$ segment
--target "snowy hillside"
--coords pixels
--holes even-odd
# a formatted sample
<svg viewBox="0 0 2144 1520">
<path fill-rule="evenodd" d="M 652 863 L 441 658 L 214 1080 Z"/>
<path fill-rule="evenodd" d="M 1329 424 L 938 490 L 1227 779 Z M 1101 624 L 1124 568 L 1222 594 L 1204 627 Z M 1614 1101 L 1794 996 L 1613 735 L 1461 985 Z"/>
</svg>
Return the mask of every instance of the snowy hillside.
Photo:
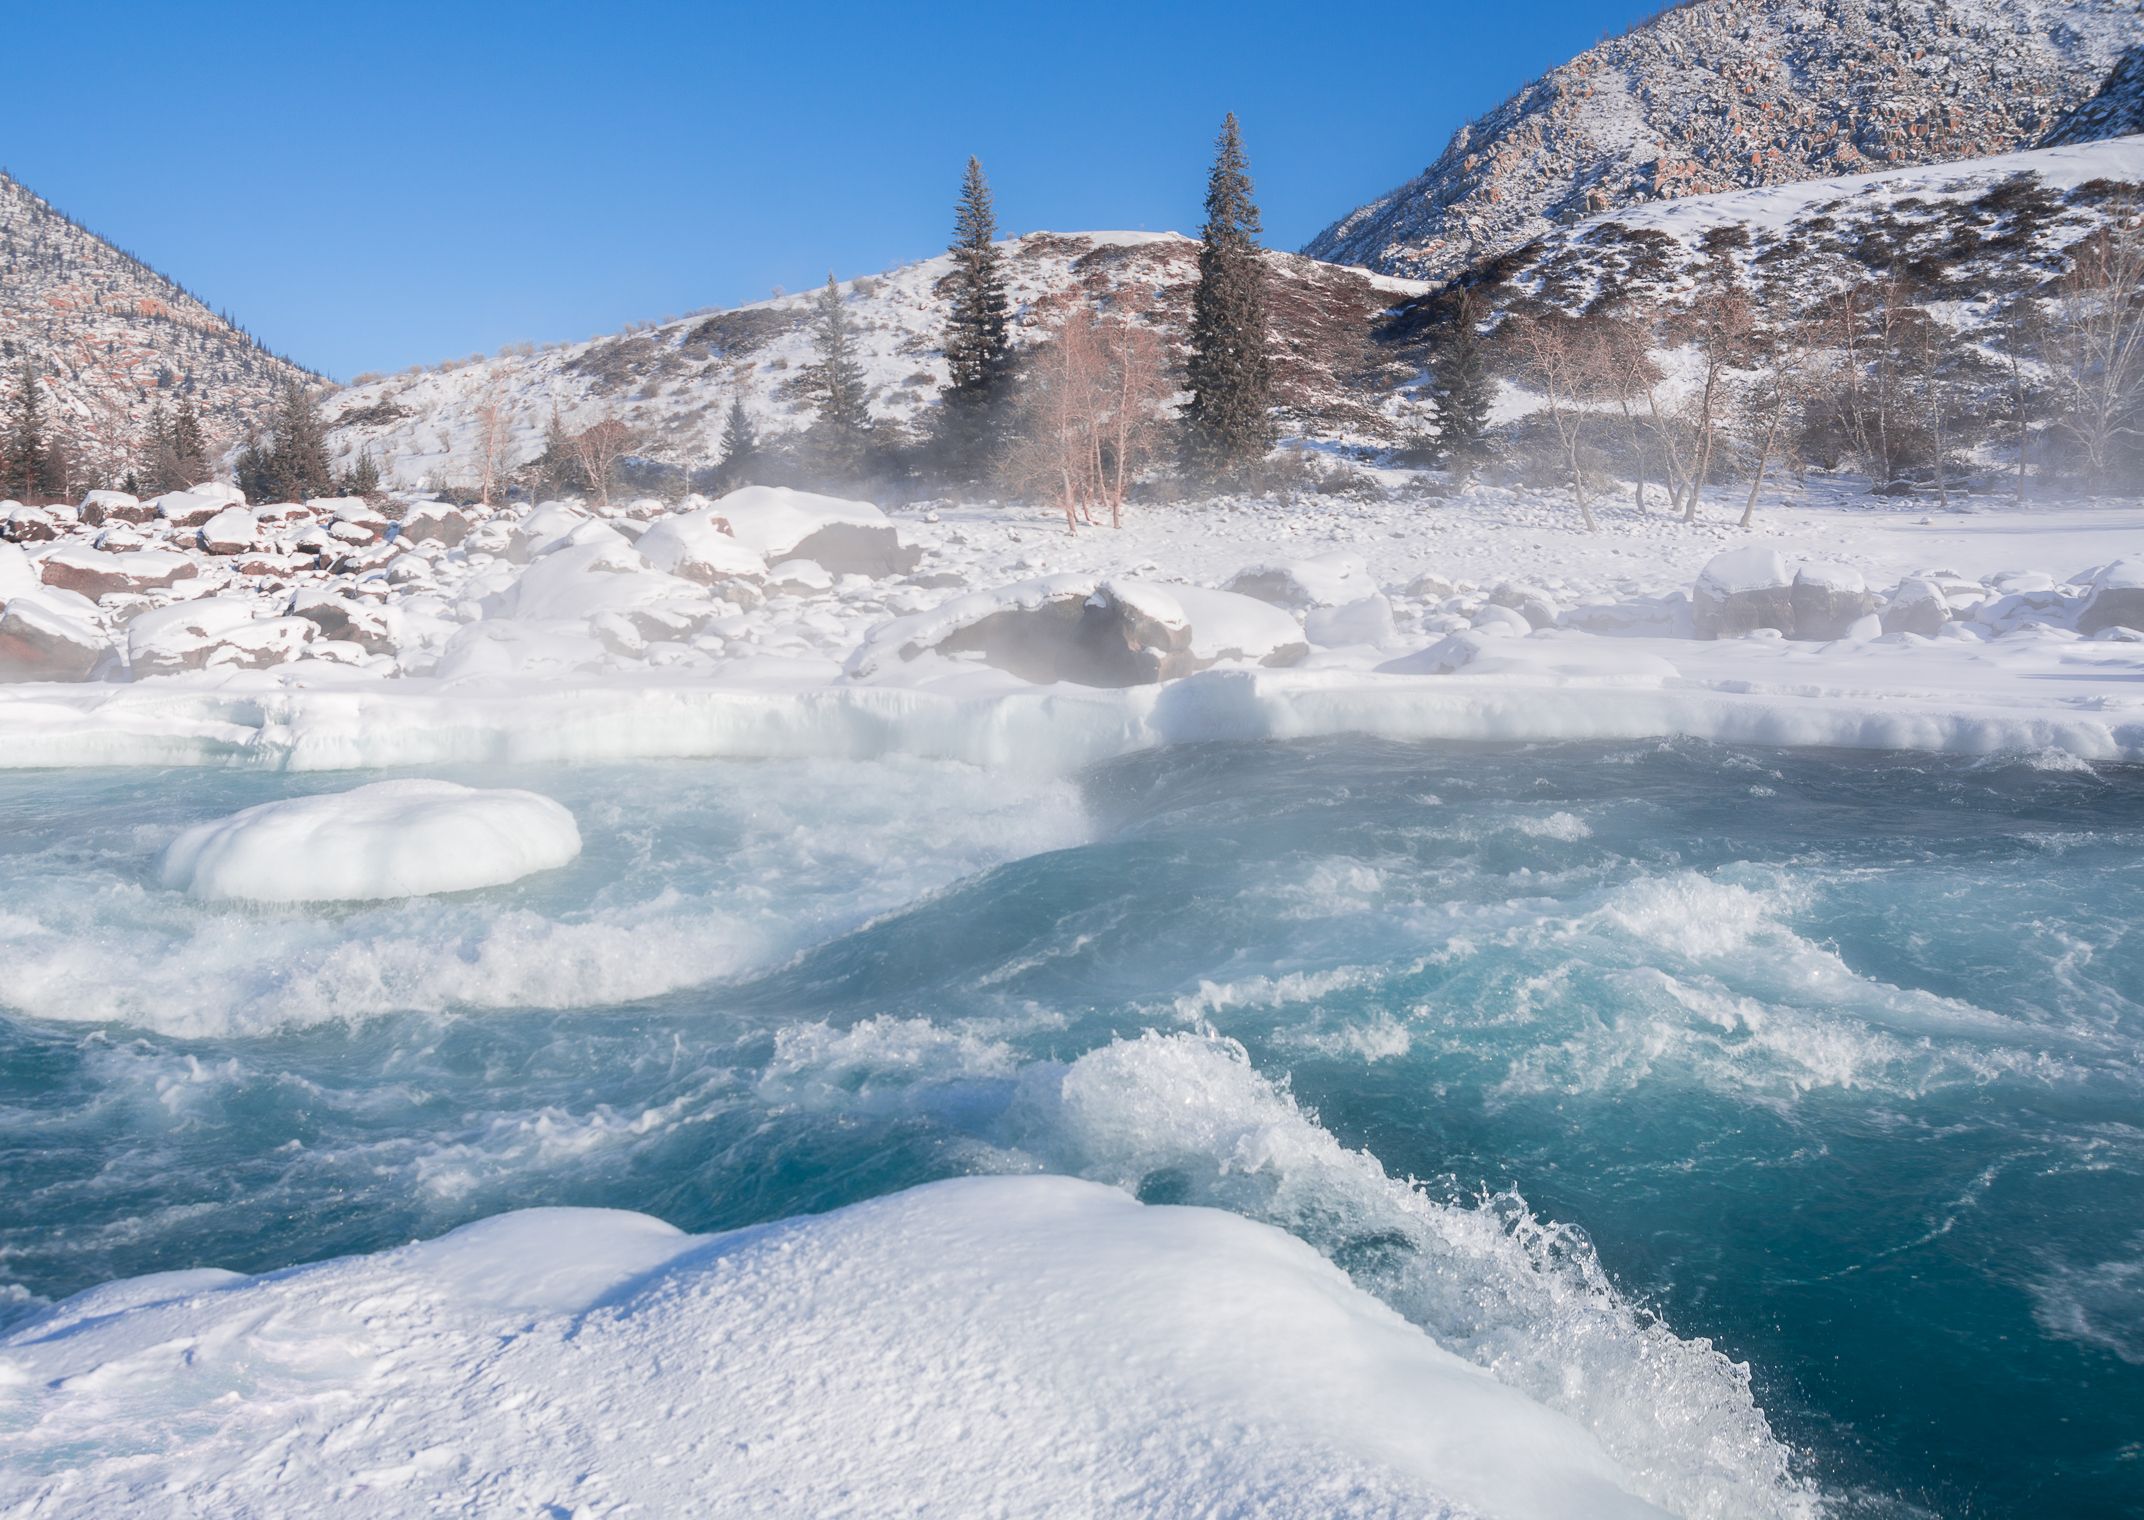
<svg viewBox="0 0 2144 1520">
<path fill-rule="evenodd" d="M 2134 0 L 1912 0 L 1881 6 L 1842 0 L 1702 0 L 1676 7 L 1552 71 L 1461 131 L 1422 175 L 1328 227 L 1305 252 L 1388 272 L 1441 281 L 1543 233 L 1557 222 L 1647 201 L 1999 153 L 2036 142 L 2071 108 L 2092 94 L 2144 24 Z"/>
<path fill-rule="evenodd" d="M 43 372 L 53 432 L 75 450 L 98 482 L 125 474 L 154 400 L 189 390 L 216 452 L 264 417 L 285 380 L 315 378 L 267 350 L 175 283 L 71 221 L 17 181 L 0 173 L 0 353 L 11 367 L 25 356 Z"/>
<path fill-rule="evenodd" d="M 474 472 L 476 414 L 495 401 L 510 415 L 515 464 L 537 455 L 553 408 L 569 427 L 585 426 L 611 407 L 641 435 L 640 454 L 660 463 L 699 466 L 716 462 L 723 417 L 733 394 L 741 394 L 764 437 L 799 431 L 809 419 L 804 376 L 812 359 L 811 312 L 819 292 L 807 291 L 592 340 L 404 374 L 349 387 L 326 408 L 339 462 L 368 447 L 392 483 L 414 487 L 467 481 Z M 1275 252 L 1268 257 L 1280 386 L 1293 427 L 1320 436 L 1389 442 L 1395 431 L 1388 376 L 1377 376 L 1369 335 L 1381 313 L 1421 292 L 1420 285 Z M 1164 326 L 1179 338 L 1196 275 L 1196 242 L 1174 233 L 1112 232 L 1069 234 L 1038 232 L 1005 243 L 1018 344 L 1046 331 L 1066 296 L 1129 287 L 1150 292 Z M 939 290 L 953 263 L 944 255 L 842 284 L 876 422 L 909 427 L 924 420 L 947 376 L 940 348 L 946 309 Z"/>
</svg>

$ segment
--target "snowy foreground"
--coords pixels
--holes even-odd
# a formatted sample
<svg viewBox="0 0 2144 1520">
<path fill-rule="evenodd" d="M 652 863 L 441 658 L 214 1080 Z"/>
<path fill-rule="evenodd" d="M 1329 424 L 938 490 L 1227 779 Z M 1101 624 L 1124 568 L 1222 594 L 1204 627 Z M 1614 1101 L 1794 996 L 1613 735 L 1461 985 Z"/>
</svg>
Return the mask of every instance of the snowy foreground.
<svg viewBox="0 0 2144 1520">
<path fill-rule="evenodd" d="M 253 1278 L 215 1271 L 178 1272 L 93 1289 L 0 1341 L 0 1509 L 11 1515 L 151 1513 L 229 1517 L 330 1510 L 339 1515 L 605 1515 L 1231 1513 L 1637 1517 L 1667 1513 L 1629 1494 L 1626 1476 L 1584 1429 L 1441 1348 L 1292 1235 L 1215 1209 L 1143 1206 L 1115 1189 L 1066 1177 L 946 1181 L 822 1216 L 701 1238 L 635 1213 L 549 1208 L 499 1216 L 420 1245 Z"/>
<path fill-rule="evenodd" d="M 1559 496 L 1487 489 L 1462 499 L 1246 501 L 1134 510 L 1126 528 L 1067 535 L 1041 515 L 982 505 L 901 511 L 754 487 L 718 502 L 457 509 L 408 503 L 398 523 L 358 501 L 248 507 L 220 486 L 143 503 L 99 493 L 81 509 L 7 509 L 16 543 L 0 554 L 0 766 L 235 762 L 325 768 L 659 756 L 919 755 L 1060 771 L 1158 742 L 1356 732 L 1419 738 L 1622 738 L 1677 734 L 1734 742 L 2144 757 L 2144 506 L 2131 503 L 1941 509 L 1844 493 L 1766 501 L 1752 533 L 1731 526 L 1739 503 L 1714 502 L 1694 526 L 1617 503 L 1587 535 Z"/>
</svg>

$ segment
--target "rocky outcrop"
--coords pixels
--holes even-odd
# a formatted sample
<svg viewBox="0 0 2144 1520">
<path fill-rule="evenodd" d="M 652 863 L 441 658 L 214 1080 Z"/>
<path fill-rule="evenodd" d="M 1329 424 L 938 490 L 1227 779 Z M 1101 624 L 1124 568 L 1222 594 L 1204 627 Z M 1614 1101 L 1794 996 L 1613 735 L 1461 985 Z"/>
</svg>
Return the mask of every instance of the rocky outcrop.
<svg viewBox="0 0 2144 1520">
<path fill-rule="evenodd" d="M 97 600 L 116 594 L 138 594 L 169 587 L 199 574 L 196 564 L 181 553 L 147 549 L 110 553 L 81 544 L 67 544 L 48 553 L 39 566 L 44 584 Z"/>
<path fill-rule="evenodd" d="M 2092 594 L 2078 616 L 2079 632 L 2091 634 L 2118 627 L 2144 632 L 2144 559 L 2123 559 L 2102 568 L 2094 577 Z"/>
<path fill-rule="evenodd" d="M 2130 0 L 2078 0 L 2027 7 L 2002 0 L 1909 0 L 1878 6 L 1847 0 L 1700 0 L 1670 9 L 1545 75 L 1457 134 L 1424 174 L 1325 229 L 1304 251 L 1314 256 L 1440 282 L 1541 235 L 1556 224 L 1635 203 L 1989 155 L 2033 145 L 2099 86 L 2122 49 L 2136 40 L 2137 12 Z"/>
<path fill-rule="evenodd" d="M 2044 140 L 2042 146 L 2058 146 L 2096 141 L 2144 132 L 2144 42 L 2138 43 L 2123 55 L 2093 96 L 2066 114 Z"/>
</svg>

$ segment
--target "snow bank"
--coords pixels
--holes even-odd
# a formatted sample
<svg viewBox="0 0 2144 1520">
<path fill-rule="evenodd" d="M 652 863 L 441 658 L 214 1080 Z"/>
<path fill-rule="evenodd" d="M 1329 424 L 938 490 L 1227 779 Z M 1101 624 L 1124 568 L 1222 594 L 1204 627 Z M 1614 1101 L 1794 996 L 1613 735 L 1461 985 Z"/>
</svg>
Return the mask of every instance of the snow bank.
<svg viewBox="0 0 2144 1520">
<path fill-rule="evenodd" d="M 886 575 L 908 569 L 915 556 L 901 546 L 894 526 L 876 506 L 866 502 L 847 500 L 782 487 L 746 486 L 719 499 L 711 513 L 725 521 L 735 539 L 773 565 L 789 559 L 810 559 L 836 574 Z"/>
<path fill-rule="evenodd" d="M 0 1340 L 0 1508 L 253 1516 L 315 1508 L 355 1517 L 455 1510 L 516 1515 L 620 1510 L 651 1514 L 1443 1514 L 1607 1520 L 1659 1515 L 1588 1432 L 1440 1347 L 1291 1235 L 1215 1209 L 1145 1205 L 1096 1183 L 1044 1176 L 947 1181 L 816 1217 L 698 1239 L 632 1213 L 558 1208 L 501 1216 L 426 1244 L 255 1278 L 187 1272 L 97 1290 L 61 1304 Z"/>
<path fill-rule="evenodd" d="M 520 790 L 479 790 L 435 780 L 394 780 L 345 791 L 264 804 L 186 831 L 167 848 L 160 870 L 164 884 L 205 899 L 281 902 L 369 901 L 461 891 L 497 885 L 565 864 L 580 854 L 581 838 L 571 813 L 552 800 Z"/>
</svg>

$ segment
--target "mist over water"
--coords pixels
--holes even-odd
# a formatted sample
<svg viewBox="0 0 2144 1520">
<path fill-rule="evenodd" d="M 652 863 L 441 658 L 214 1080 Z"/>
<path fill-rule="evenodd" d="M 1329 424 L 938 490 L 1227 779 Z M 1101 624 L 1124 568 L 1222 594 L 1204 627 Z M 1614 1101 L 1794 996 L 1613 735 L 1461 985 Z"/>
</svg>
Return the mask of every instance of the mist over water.
<svg viewBox="0 0 2144 1520">
<path fill-rule="evenodd" d="M 1443 1343 L 1589 1425 L 1658 1503 L 1687 1514 L 2133 1513 L 2144 1460 L 2144 774 L 2032 762 L 1736 751 L 1689 743 L 1433 748 L 1353 740 L 1159 750 L 1062 782 L 920 763 L 673 763 L 511 773 L 575 811 L 586 847 L 572 867 L 507 888 L 424 902 L 297 910 L 202 904 L 156 886 L 157 854 L 184 827 L 259 802 L 374 778 L 194 771 L 0 775 L 0 1315 L 117 1277 L 203 1264 L 253 1271 L 396 1244 L 511 1208 L 568 1202 L 643 1210 L 698 1231 L 817 1211 L 959 1172 L 1049 1169 L 1242 1212 L 1297 1232 Z"/>
</svg>

